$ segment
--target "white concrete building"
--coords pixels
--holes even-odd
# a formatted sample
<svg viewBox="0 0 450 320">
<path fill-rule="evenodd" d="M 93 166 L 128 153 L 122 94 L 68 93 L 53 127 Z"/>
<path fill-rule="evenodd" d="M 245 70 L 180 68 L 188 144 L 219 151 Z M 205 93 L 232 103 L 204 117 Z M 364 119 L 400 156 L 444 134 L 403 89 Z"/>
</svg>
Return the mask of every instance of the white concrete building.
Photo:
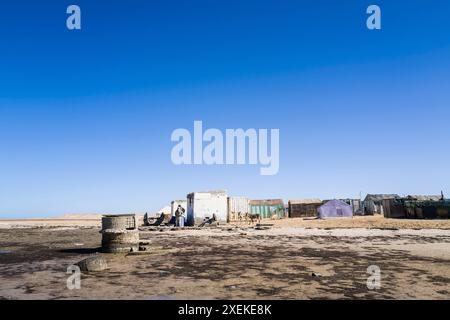
<svg viewBox="0 0 450 320">
<path fill-rule="evenodd" d="M 202 220 L 212 218 L 214 214 L 217 220 L 223 222 L 227 222 L 227 217 L 228 213 L 227 206 L 227 195 L 226 191 L 209 191 L 207 192 L 194 192 L 187 195 L 187 224 L 191 226 L 203 222 Z"/>
<path fill-rule="evenodd" d="M 172 216 L 174 216 L 177 209 L 179 205 L 183 208 L 184 208 L 187 213 L 187 200 L 175 200 L 171 202 L 171 212 Z"/>
</svg>

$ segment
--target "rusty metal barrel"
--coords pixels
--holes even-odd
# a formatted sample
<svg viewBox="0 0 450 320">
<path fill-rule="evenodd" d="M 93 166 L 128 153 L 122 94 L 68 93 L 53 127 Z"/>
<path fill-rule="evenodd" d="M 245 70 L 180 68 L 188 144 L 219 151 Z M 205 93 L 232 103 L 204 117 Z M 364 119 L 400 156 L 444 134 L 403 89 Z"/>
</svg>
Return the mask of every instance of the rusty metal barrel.
<svg viewBox="0 0 450 320">
<path fill-rule="evenodd" d="M 119 253 L 134 252 L 139 250 L 139 231 L 137 228 L 136 215 L 107 215 L 102 217 L 102 251 L 106 253 Z"/>
</svg>

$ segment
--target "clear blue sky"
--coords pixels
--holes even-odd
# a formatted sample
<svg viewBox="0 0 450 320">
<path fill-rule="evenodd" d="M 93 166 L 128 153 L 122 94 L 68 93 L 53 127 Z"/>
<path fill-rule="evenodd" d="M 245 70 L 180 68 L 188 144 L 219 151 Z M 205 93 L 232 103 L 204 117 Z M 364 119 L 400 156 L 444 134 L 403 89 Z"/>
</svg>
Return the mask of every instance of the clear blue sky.
<svg viewBox="0 0 450 320">
<path fill-rule="evenodd" d="M 437 194 L 442 190 L 450 196 L 450 1 L 415 1 L 316 0 L 312 1 L 195 0 L 109 1 L 88 0 L 62 1 L 16 1 L 2 2 L 0 10 L 0 217 L 26 217 L 81 213 L 151 212 L 194 190 L 227 189 L 230 194 L 259 198 L 358 197 L 360 193 Z M 275 176 L 259 176 L 259 166 L 207 166 L 177 167 L 172 164 L 170 135 L 175 128 L 192 128 L 194 120 L 202 120 L 207 128 L 280 128 L 280 173 Z M 66 7 L 77 3 L 82 9 L 82 31 L 68 31 L 65 25 Z M 365 27 L 366 7 L 376 3 L 382 8 L 382 31 L 370 31 Z"/>
</svg>

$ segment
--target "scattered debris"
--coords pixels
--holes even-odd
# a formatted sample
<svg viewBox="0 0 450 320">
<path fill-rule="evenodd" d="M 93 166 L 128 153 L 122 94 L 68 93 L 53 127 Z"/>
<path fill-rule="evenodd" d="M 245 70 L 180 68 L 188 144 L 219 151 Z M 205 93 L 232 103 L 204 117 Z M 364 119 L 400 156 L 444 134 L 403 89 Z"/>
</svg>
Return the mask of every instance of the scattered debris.
<svg viewBox="0 0 450 320">
<path fill-rule="evenodd" d="M 273 224 L 262 224 L 260 223 L 256 225 L 255 229 L 258 230 L 268 230 L 272 228 L 273 226 Z"/>
<path fill-rule="evenodd" d="M 145 222 L 145 226 L 161 226 L 170 225 L 171 223 L 172 217 L 171 213 L 168 213 L 162 212 L 159 217 L 156 217 L 152 218 L 148 217 L 147 221 Z"/>
<path fill-rule="evenodd" d="M 218 226 L 219 224 L 218 222 L 215 214 L 214 213 L 212 218 L 205 219 L 199 226 L 201 228 L 205 227 L 206 226 L 210 226 L 208 227 L 214 226 Z"/>
<path fill-rule="evenodd" d="M 127 256 L 135 256 L 150 255 L 155 253 L 151 251 L 150 251 L 133 251 L 129 253 L 128 252 Z"/>
</svg>

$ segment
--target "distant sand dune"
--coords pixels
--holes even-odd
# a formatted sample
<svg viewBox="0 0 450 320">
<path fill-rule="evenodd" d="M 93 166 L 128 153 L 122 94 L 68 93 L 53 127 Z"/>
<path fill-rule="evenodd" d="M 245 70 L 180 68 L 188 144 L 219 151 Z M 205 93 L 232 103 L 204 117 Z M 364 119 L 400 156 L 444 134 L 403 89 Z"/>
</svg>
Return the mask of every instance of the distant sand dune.
<svg viewBox="0 0 450 320">
<path fill-rule="evenodd" d="M 44 226 L 63 226 L 82 227 L 101 226 L 101 222 L 102 214 L 65 214 L 65 215 L 57 217 L 38 218 L 22 219 L 0 219 L 0 228 L 6 229 L 9 228 L 27 227 Z M 143 220 L 143 215 L 137 214 L 138 219 L 141 221 Z"/>
</svg>

